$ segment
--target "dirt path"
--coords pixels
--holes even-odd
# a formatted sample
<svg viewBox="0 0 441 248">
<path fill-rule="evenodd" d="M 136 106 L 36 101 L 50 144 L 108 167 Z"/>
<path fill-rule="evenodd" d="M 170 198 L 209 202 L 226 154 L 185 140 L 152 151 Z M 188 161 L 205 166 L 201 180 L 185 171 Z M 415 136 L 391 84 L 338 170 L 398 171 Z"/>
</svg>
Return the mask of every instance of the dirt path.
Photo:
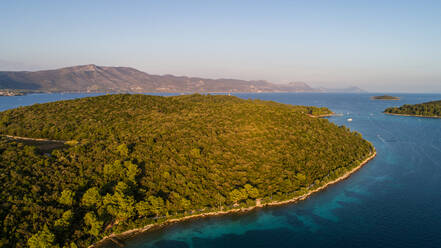
<svg viewBox="0 0 441 248">
<path fill-rule="evenodd" d="M 59 140 L 53 140 L 41 138 L 33 138 L 25 137 L 15 136 L 7 135 L 3 135 L 3 136 L 11 139 L 22 140 L 36 141 L 43 142 L 52 142 L 65 143 L 65 141 Z"/>
</svg>

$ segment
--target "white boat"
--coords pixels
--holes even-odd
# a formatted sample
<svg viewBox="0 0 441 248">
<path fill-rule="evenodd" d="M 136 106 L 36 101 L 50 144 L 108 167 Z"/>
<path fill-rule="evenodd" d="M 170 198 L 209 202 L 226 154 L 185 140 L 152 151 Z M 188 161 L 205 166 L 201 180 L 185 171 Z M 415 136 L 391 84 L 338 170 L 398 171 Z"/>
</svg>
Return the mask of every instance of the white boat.
<svg viewBox="0 0 441 248">
<path fill-rule="evenodd" d="M 352 122 L 352 118 L 348 118 L 347 120 L 348 122 Z"/>
</svg>

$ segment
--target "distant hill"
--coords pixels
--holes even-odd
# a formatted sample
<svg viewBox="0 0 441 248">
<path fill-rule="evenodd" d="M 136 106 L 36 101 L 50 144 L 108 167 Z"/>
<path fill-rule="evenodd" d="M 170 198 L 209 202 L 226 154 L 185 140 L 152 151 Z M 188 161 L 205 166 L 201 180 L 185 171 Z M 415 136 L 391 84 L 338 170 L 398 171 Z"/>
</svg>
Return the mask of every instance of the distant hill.
<svg viewBox="0 0 441 248">
<path fill-rule="evenodd" d="M 51 70 L 35 71 L 36 72 L 22 71 L 18 72 L 8 71 L 0 72 L 0 89 L 25 89 L 54 92 L 320 92 L 320 89 L 315 89 L 304 83 L 274 84 L 261 80 L 251 81 L 232 79 L 208 79 L 202 78 L 167 75 L 153 75 L 128 67 L 116 67 L 98 66 L 91 64 Z"/>
</svg>

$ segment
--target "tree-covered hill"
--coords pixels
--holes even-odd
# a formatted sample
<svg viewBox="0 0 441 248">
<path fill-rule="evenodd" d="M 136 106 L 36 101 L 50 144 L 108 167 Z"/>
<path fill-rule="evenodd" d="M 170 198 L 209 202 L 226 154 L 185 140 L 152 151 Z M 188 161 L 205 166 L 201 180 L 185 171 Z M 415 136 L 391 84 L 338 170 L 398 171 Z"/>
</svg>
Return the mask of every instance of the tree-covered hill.
<svg viewBox="0 0 441 248">
<path fill-rule="evenodd" d="M 170 97 L 139 95 L 108 95 L 42 104 L 0 112 L 0 134 L 5 135 L 67 141 L 67 146 L 53 150 L 51 154 L 5 137 L 0 137 L 1 228 L 1 247 L 29 247 L 53 246 L 86 247 L 106 235 L 185 215 L 255 205 L 257 199 L 266 202 L 293 198 L 336 178 L 358 165 L 372 153 L 373 147 L 357 133 L 319 118 L 311 118 L 308 114 L 322 115 L 331 112 L 325 108 L 294 106 L 259 100 L 244 100 L 229 96 L 193 95 Z"/>
<path fill-rule="evenodd" d="M 406 104 L 400 107 L 395 107 L 387 108 L 384 112 L 389 114 L 410 115 L 428 117 L 441 117 L 441 100 L 439 101 L 435 101 L 418 104 L 410 105 L 411 104 Z"/>
</svg>

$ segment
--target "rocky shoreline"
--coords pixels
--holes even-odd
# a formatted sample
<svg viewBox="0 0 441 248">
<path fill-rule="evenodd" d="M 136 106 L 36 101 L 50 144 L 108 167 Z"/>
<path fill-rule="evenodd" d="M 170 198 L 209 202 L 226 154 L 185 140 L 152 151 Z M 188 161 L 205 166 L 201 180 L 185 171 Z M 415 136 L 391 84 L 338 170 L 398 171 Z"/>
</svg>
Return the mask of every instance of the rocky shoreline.
<svg viewBox="0 0 441 248">
<path fill-rule="evenodd" d="M 112 234 L 103 238 L 103 239 L 92 245 L 88 248 L 97 247 L 101 247 L 105 241 L 110 240 L 114 243 L 123 248 L 124 244 L 121 240 L 126 240 L 132 237 L 148 231 L 156 230 L 163 227 L 173 223 L 179 222 L 191 219 L 213 216 L 226 215 L 226 214 L 246 212 L 255 209 L 263 207 L 280 205 L 297 202 L 298 201 L 304 200 L 310 196 L 314 193 L 321 191 L 329 186 L 344 180 L 357 171 L 371 160 L 377 155 L 376 151 L 374 150 L 369 157 L 364 160 L 360 165 L 354 168 L 350 171 L 344 174 L 338 178 L 327 183 L 303 195 L 290 199 L 282 201 L 277 201 L 245 208 L 234 209 L 223 211 L 219 211 L 207 213 L 191 215 L 180 218 L 172 219 L 166 221 L 162 223 L 149 224 L 143 227 L 130 230 L 117 234 Z"/>
<path fill-rule="evenodd" d="M 390 113 L 384 112 L 384 114 L 398 116 L 414 117 L 430 118 L 436 119 L 440 119 L 441 117 L 441 116 L 428 116 L 418 115 L 404 114 L 400 114 Z"/>
</svg>

